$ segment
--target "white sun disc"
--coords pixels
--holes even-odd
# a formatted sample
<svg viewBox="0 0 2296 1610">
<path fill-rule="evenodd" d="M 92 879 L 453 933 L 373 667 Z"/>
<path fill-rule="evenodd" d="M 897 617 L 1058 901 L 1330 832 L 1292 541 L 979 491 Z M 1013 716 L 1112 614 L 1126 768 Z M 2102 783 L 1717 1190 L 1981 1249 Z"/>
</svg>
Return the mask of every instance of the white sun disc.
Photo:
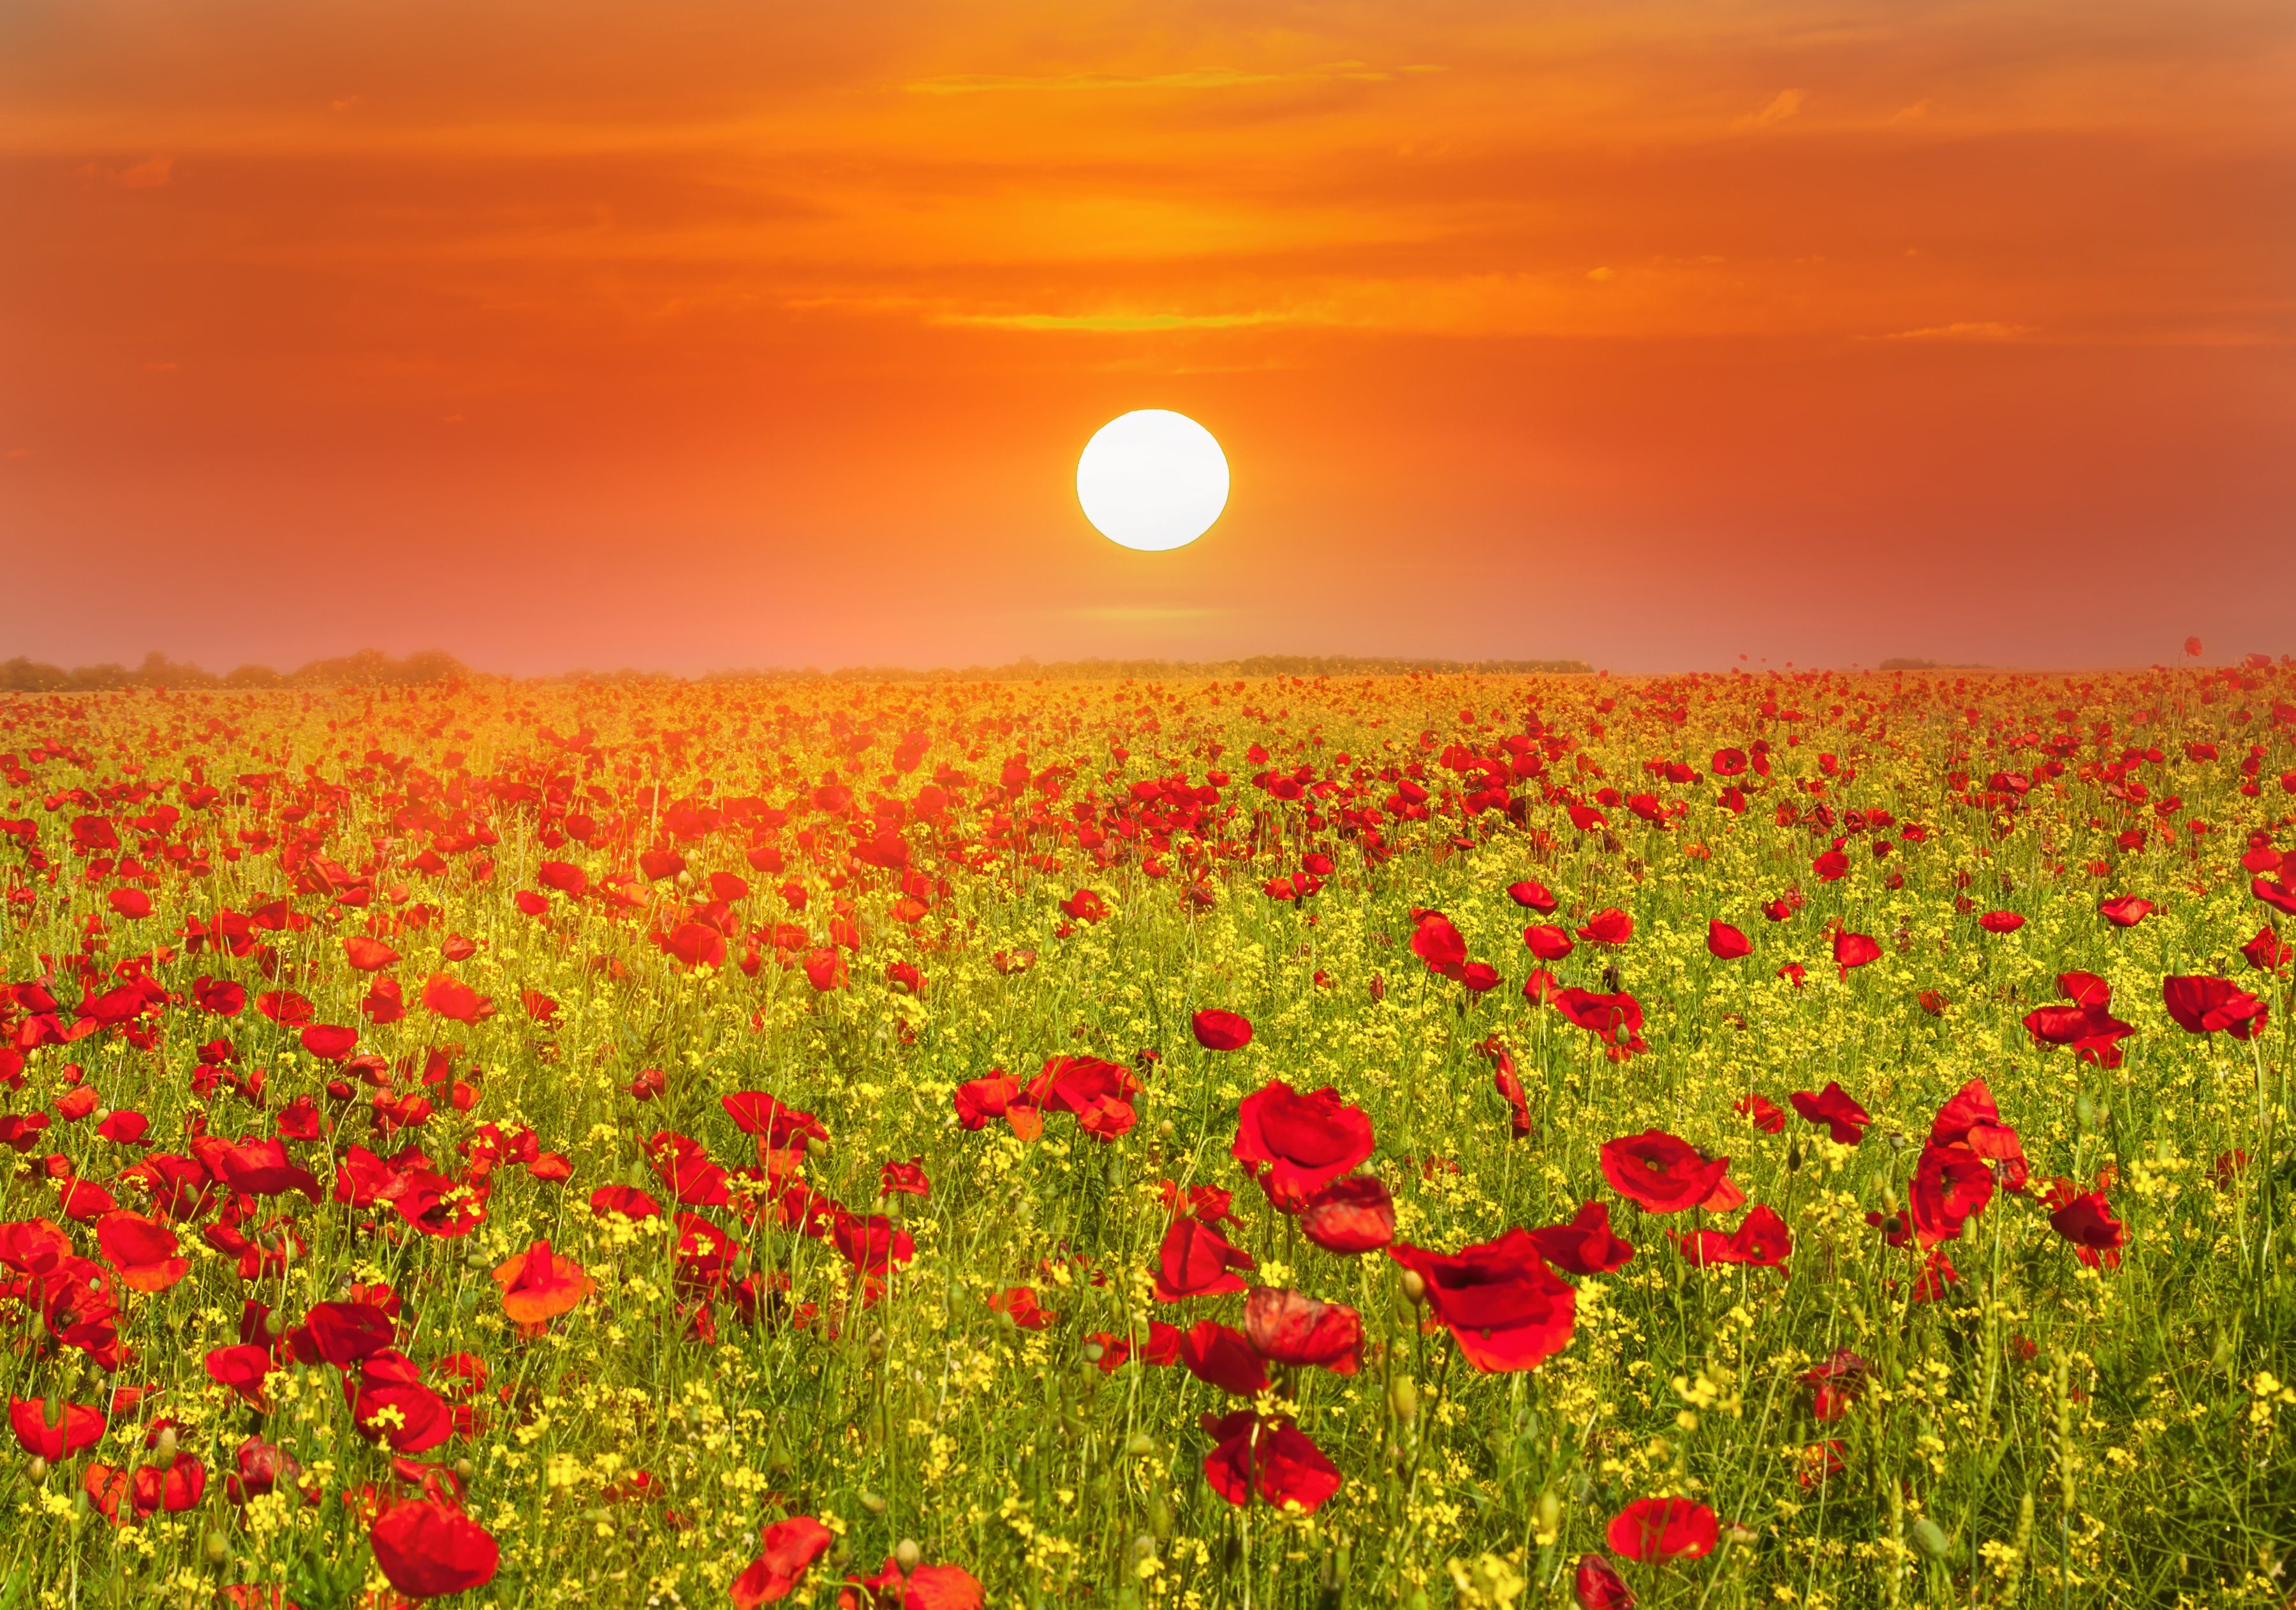
<svg viewBox="0 0 2296 1610">
<path fill-rule="evenodd" d="M 1223 511 L 1230 486 L 1229 467 L 1218 444 L 1209 431 L 1189 417 L 1169 410 L 1146 409 L 1127 413 L 1098 429 L 1085 447 L 1077 470 L 1077 494 L 1087 519 L 1099 532 L 1120 545 L 1138 551 L 1164 551 L 1185 546 L 1206 532 Z"/>
</svg>

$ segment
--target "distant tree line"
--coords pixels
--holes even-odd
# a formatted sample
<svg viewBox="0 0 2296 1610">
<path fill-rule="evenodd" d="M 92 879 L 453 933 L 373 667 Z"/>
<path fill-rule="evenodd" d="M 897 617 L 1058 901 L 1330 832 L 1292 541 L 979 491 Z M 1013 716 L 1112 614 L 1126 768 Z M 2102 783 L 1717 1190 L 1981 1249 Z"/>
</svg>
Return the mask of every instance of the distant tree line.
<svg viewBox="0 0 2296 1610">
<path fill-rule="evenodd" d="M 221 676 L 152 650 L 135 669 L 110 662 L 68 669 L 20 657 L 0 663 L 0 691 L 33 692 L 97 691 L 159 687 L 186 689 L 265 689 L 418 683 L 459 679 L 470 673 L 454 656 L 437 650 L 419 651 L 399 659 L 370 648 L 345 657 L 316 660 L 286 674 L 261 665 L 244 665 Z"/>
</svg>

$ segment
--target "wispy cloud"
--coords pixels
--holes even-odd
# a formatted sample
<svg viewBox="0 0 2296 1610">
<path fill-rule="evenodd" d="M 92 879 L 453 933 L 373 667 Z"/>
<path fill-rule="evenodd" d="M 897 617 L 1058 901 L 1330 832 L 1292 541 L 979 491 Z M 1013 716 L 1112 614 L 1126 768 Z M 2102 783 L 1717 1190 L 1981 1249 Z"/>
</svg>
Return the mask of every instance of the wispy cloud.
<svg viewBox="0 0 2296 1610">
<path fill-rule="evenodd" d="M 1736 131 L 1749 131 L 1774 126 L 1797 115 L 1806 98 L 1806 92 L 1798 88 L 1789 88 L 1779 92 L 1759 110 L 1735 119 L 1731 127 Z"/>
<path fill-rule="evenodd" d="M 1111 312 L 1070 314 L 1030 313 L 993 314 L 945 314 L 933 316 L 929 322 L 945 325 L 978 326 L 1014 330 L 1118 333 L 1195 330 L 1221 330 L 1300 322 L 1292 315 L 1274 310 L 1241 313 L 1203 314 Z"/>
<path fill-rule="evenodd" d="M 1967 342 L 1995 342 L 2016 340 L 2032 333 L 2031 327 L 2023 324 L 1994 321 L 1956 323 L 1891 332 L 1884 336 L 1884 339 Z"/>
</svg>

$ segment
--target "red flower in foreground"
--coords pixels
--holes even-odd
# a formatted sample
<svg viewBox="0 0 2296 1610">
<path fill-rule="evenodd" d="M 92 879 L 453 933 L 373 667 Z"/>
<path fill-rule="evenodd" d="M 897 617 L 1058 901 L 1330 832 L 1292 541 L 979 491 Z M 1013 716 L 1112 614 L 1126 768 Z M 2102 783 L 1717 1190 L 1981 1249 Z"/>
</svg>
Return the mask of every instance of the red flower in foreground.
<svg viewBox="0 0 2296 1610">
<path fill-rule="evenodd" d="M 1208 1483 L 1231 1504 L 1244 1507 L 1254 1496 L 1277 1508 L 1293 1505 L 1310 1514 L 1341 1487 L 1344 1477 L 1316 1444 L 1286 1418 L 1260 1418 L 1249 1408 L 1221 1417 L 1205 1413 L 1200 1424 L 1217 1444 L 1203 1462 Z"/>
<path fill-rule="evenodd" d="M 1554 993 L 1550 1002 L 1567 1021 L 1596 1035 L 1604 1044 L 1605 1054 L 1615 1061 L 1621 1061 L 1648 1048 L 1640 1033 L 1644 1018 L 1638 999 L 1628 993 L 1599 994 L 1573 986 Z"/>
<path fill-rule="evenodd" d="M 1329 1251 L 1346 1255 L 1365 1253 L 1390 1244 L 1394 1236 L 1394 1210 L 1389 1191 L 1378 1179 L 1366 1175 L 1343 1179 L 1326 1187 L 1309 1200 L 1300 1219 L 1300 1228 L 1311 1242 Z"/>
<path fill-rule="evenodd" d="M 12 1430 L 27 1454 L 56 1463 L 100 1442 L 108 1425 L 102 1410 L 84 1405 L 63 1403 L 55 1423 L 49 1423 L 44 1400 L 11 1398 L 9 1416 Z"/>
<path fill-rule="evenodd" d="M 2013 932 L 2024 926 L 2026 919 L 2022 915 L 2005 911 L 1992 911 L 1982 914 L 1979 919 L 1980 926 L 1989 933 L 2003 935 Z"/>
<path fill-rule="evenodd" d="M 981 1585 L 969 1572 L 953 1565 L 923 1565 L 904 1574 L 894 1558 L 888 1556 L 877 1575 L 865 1579 L 849 1577 L 837 1599 L 838 1610 L 981 1610 L 983 1597 Z"/>
<path fill-rule="evenodd" d="M 1253 1031 L 1250 1020 L 1240 1014 L 1220 1009 L 1206 1009 L 1194 1012 L 1192 1020 L 1193 1034 L 1200 1046 L 1213 1051 L 1230 1051 L 1242 1049 L 1251 1042 Z"/>
<path fill-rule="evenodd" d="M 414 1598 L 434 1598 L 461 1592 L 493 1581 L 500 1556 L 496 1541 L 482 1527 L 460 1510 L 435 1499 L 414 1499 L 394 1504 L 373 1523 L 369 1540 L 376 1562 L 394 1588 Z"/>
<path fill-rule="evenodd" d="M 1526 1230 L 1513 1227 L 1495 1241 L 1467 1246 L 1456 1254 L 1442 1254 L 1404 1244 L 1390 1247 L 1390 1257 L 1421 1276 L 1431 1313 L 1450 1329 L 1463 1354 L 1479 1369 L 1492 1372 L 1529 1369 L 1568 1345 L 1575 1320 L 1575 1291 L 1546 1268 L 1535 1240 Z"/>
<path fill-rule="evenodd" d="M 731 1585 L 731 1598 L 737 1610 L 747 1610 L 783 1598 L 797 1587 L 812 1564 L 833 1542 L 833 1533 L 813 1516 L 800 1516 L 775 1522 L 763 1529 L 760 1554 Z"/>
<path fill-rule="evenodd" d="M 504 1308 L 508 1318 L 522 1326 L 537 1327 L 578 1305 L 594 1288 L 594 1283 L 579 1263 L 555 1254 L 548 1240 L 536 1240 L 525 1253 L 515 1254 L 493 1271 L 493 1279 L 502 1287 Z"/>
<path fill-rule="evenodd" d="M 1751 949 L 1751 941 L 1742 930 L 1734 926 L 1717 919 L 1710 919 L 1707 945 L 1711 955 L 1721 960 L 1732 960 L 1750 955 Z M 1590 1560 L 1598 1557 L 1587 1556 Z"/>
<path fill-rule="evenodd" d="M 1599 1156 L 1603 1173 L 1612 1187 L 1649 1212 L 1665 1214 L 1686 1211 L 1705 1202 L 1727 1172 L 1728 1158 L 1706 1159 L 1686 1142 L 1665 1132 L 1652 1130 L 1638 1135 L 1624 1137 L 1605 1143 Z"/>
<path fill-rule="evenodd" d="M 1285 1212 L 1299 1212 L 1309 1198 L 1368 1157 L 1374 1146 L 1372 1122 L 1360 1109 L 1347 1104 L 1328 1086 L 1303 1097 L 1278 1078 L 1242 1101 L 1232 1153 L 1251 1173 L 1271 1201 Z"/>
<path fill-rule="evenodd" d="M 2269 1009 L 2266 1002 L 2219 977 L 2169 976 L 2163 980 L 2163 999 L 2170 1016 L 2187 1032 L 2198 1034 L 2226 1031 L 2240 1041 L 2250 1040 L 2268 1024 Z"/>
<path fill-rule="evenodd" d="M 1675 1238 L 1684 1255 L 1699 1265 L 1734 1264 L 1777 1269 L 1784 1275 L 1792 1246 L 1791 1234 L 1781 1217 L 1767 1205 L 1758 1205 L 1748 1214 L 1737 1230 L 1727 1234 L 1703 1229 Z"/>
<path fill-rule="evenodd" d="M 1634 1610 L 1636 1598 L 1614 1568 L 1601 1556 L 1590 1552 L 1581 1556 L 1574 1575 L 1574 1597 L 1581 1610 Z"/>
<path fill-rule="evenodd" d="M 1784 1131 L 1785 1113 L 1759 1093 L 1750 1092 L 1734 1104 L 1734 1110 L 1745 1116 L 1762 1132 L 1775 1135 Z"/>
<path fill-rule="evenodd" d="M 2100 914 L 2111 924 L 2124 928 L 2136 926 L 2156 909 L 2152 903 L 2133 895 L 2102 900 L 2099 904 Z"/>
<path fill-rule="evenodd" d="M 1613 1551 L 1633 1561 L 1701 1558 L 1712 1551 L 1718 1540 L 1718 1525 L 1714 1513 L 1704 1506 L 1679 1498 L 1647 1498 L 1636 1500 L 1610 1523 L 1605 1538 Z"/>
<path fill-rule="evenodd" d="M 1528 1231 L 1542 1257 L 1559 1269 L 1581 1277 L 1610 1272 L 1626 1264 L 1634 1255 L 1634 1248 L 1612 1232 L 1606 1205 L 1597 1200 L 1585 1203 L 1568 1224 Z"/>
<path fill-rule="evenodd" d="M 2118 1268 L 2126 1238 L 2126 1227 L 2113 1215 L 2103 1189 L 2059 1201 L 2049 1218 L 2053 1229 L 2073 1246 L 2077 1256 L 2088 1267 Z"/>
<path fill-rule="evenodd" d="M 423 989 L 422 1001 L 427 1009 L 439 1016 L 463 1022 L 474 1024 L 494 1015 L 494 1002 L 468 985 L 454 980 L 443 973 L 435 973 L 427 980 Z"/>
<path fill-rule="evenodd" d="M 1232 1271 L 1255 1268 L 1252 1256 L 1232 1245 L 1216 1230 L 1192 1217 L 1177 1220 L 1168 1228 L 1160 1249 L 1152 1289 L 1157 1301 L 1172 1303 L 1193 1296 L 1219 1295 L 1245 1289 L 1246 1282 Z"/>
<path fill-rule="evenodd" d="M 1862 1107 L 1842 1091 L 1838 1083 L 1830 1081 L 1823 1091 L 1814 1096 L 1809 1091 L 1795 1091 L 1789 1099 L 1796 1112 L 1809 1123 L 1828 1128 L 1831 1139 L 1838 1145 L 1853 1146 L 1861 1143 L 1864 1131 L 1874 1121 Z"/>
<path fill-rule="evenodd" d="M 122 1210 L 106 1215 L 98 1224 L 97 1239 L 105 1260 L 119 1271 L 123 1284 L 138 1292 L 155 1293 L 168 1289 L 189 1271 L 189 1261 L 180 1255 L 177 1236 L 166 1224 Z"/>
<path fill-rule="evenodd" d="M 1983 1211 L 1995 1191 L 1994 1175 L 1984 1161 L 1972 1153 L 1932 1143 L 1926 1146 L 1908 1186 L 1907 1202 L 1899 1231 L 1891 1237 L 1892 1244 L 1900 1244 L 1908 1231 L 1917 1237 L 1923 1248 L 1960 1238 L 1964 1222 Z"/>
<path fill-rule="evenodd" d="M 1365 1334 L 1358 1312 L 1344 1304 L 1326 1304 L 1293 1289 L 1254 1287 L 1246 1299 L 1243 1330 L 1253 1349 L 1265 1359 L 1287 1366 L 1327 1368 L 1340 1375 L 1356 1374 Z"/>
<path fill-rule="evenodd" d="M 1839 970 L 1839 976 L 1845 978 L 1849 971 L 1878 960 L 1882 953 L 1879 944 L 1871 936 L 1838 929 L 1833 939 L 1833 956 Z"/>
</svg>

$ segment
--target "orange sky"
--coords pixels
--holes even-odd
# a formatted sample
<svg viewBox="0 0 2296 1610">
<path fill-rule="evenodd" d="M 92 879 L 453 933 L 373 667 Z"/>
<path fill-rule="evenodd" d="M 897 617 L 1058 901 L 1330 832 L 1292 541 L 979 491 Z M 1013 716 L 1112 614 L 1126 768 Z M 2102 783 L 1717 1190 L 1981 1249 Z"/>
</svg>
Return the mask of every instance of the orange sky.
<svg viewBox="0 0 2296 1610">
<path fill-rule="evenodd" d="M 1536 4 L 1529 0 L 897 4 L 26 0 L 0 9 L 0 560 L 12 581 L 0 650 L 77 663 L 160 649 L 210 665 L 439 645 L 485 668 L 707 667 L 1291 651 L 1585 658 L 1619 670 L 1887 656 L 2060 666 L 2165 660 L 2191 631 L 2218 653 L 2296 647 L 2296 7 L 2257 3 Z M 1074 505 L 1074 456 L 1107 417 L 1144 405 L 1183 409 L 1220 437 L 1234 470 L 1228 513 L 1190 550 L 1133 555 L 1095 536 Z"/>
</svg>

